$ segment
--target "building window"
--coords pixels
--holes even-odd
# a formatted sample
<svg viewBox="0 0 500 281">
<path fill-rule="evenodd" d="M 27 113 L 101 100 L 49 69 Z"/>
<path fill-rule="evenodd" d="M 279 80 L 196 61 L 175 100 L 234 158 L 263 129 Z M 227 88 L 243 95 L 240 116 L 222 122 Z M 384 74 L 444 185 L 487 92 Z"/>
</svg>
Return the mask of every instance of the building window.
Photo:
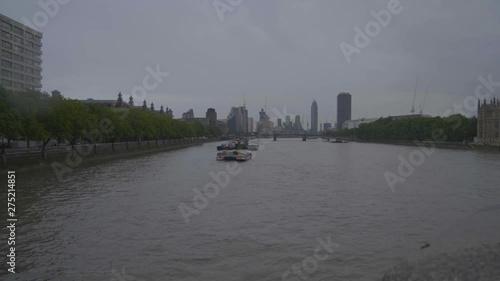
<svg viewBox="0 0 500 281">
<path fill-rule="evenodd" d="M 41 51 L 41 46 L 40 45 L 36 45 L 35 43 L 34 48 L 36 51 Z"/>
<path fill-rule="evenodd" d="M 21 54 L 24 52 L 24 48 L 21 47 L 16 45 L 13 45 L 13 50 L 18 53 L 22 53 Z"/>
<path fill-rule="evenodd" d="M 13 36 L 13 40 L 14 42 L 19 44 L 23 44 L 24 40 L 21 38 L 17 36 Z"/>
<path fill-rule="evenodd" d="M 3 38 L 12 39 L 12 37 L 11 33 L 10 33 L 6 31 L 2 31 L 2 36 Z"/>
<path fill-rule="evenodd" d="M 26 58 L 25 61 L 25 63 L 31 65 L 35 65 L 34 60 Z"/>
<path fill-rule="evenodd" d="M 13 33 L 19 34 L 19 35 L 23 36 L 23 30 L 21 28 L 14 26 L 13 25 L 13 30 L 12 28 Z"/>
<path fill-rule="evenodd" d="M 7 77 L 11 78 L 12 76 L 12 72 L 4 69 L 2 69 L 2 73 L 1 71 L 3 77 Z"/>
<path fill-rule="evenodd" d="M 23 57 L 20 55 L 14 54 L 13 57 L 14 60 L 21 62 L 23 62 Z"/>
<path fill-rule="evenodd" d="M 25 67 L 25 72 L 29 73 L 27 74 L 32 74 L 33 76 L 34 72 L 34 69 L 29 67 Z"/>
<path fill-rule="evenodd" d="M 12 53 L 4 50 L 2 50 L 2 56 L 8 58 L 12 58 Z"/>
<path fill-rule="evenodd" d="M 16 72 L 13 72 L 13 78 L 19 80 L 24 80 L 24 75 L 21 74 Z"/>
<path fill-rule="evenodd" d="M 12 87 L 12 81 L 8 80 L 2 79 L 2 84 L 3 86 Z"/>
<path fill-rule="evenodd" d="M 26 49 L 24 52 L 25 54 L 29 56 L 34 57 L 35 53 L 34 55 L 34 52 Z"/>
<path fill-rule="evenodd" d="M 33 40 L 34 39 L 34 35 L 32 33 L 28 32 L 26 32 L 25 35 L 27 38 Z"/>
<path fill-rule="evenodd" d="M 3 21 L 2 20 L 1 25 L 2 27 L 8 30 L 11 30 L 12 29 L 12 25 L 10 23 Z"/>
<path fill-rule="evenodd" d="M 5 67 L 12 68 L 13 64 L 12 66 L 12 62 L 4 60 L 2 60 L 2 66 Z"/>
<path fill-rule="evenodd" d="M 13 87 L 16 88 L 22 89 L 24 88 L 24 84 L 22 83 L 17 82 L 13 82 Z"/>
<path fill-rule="evenodd" d="M 34 78 L 30 76 L 26 75 L 25 74 L 24 79 L 25 81 L 29 82 L 34 83 Z"/>
<path fill-rule="evenodd" d="M 37 43 L 41 43 L 41 39 L 43 39 L 39 36 L 35 36 L 35 40 Z"/>
<path fill-rule="evenodd" d="M 34 43 L 33 43 L 29 41 L 26 41 L 25 39 L 25 46 L 27 46 L 31 48 L 34 48 Z"/>
<path fill-rule="evenodd" d="M 14 64 L 12 65 L 14 69 L 22 71 L 24 71 L 24 67 L 21 65 L 16 63 L 12 63 Z"/>
<path fill-rule="evenodd" d="M 35 75 L 37 76 L 41 76 L 41 71 L 39 70 L 35 70 Z"/>
<path fill-rule="evenodd" d="M 2 47 L 9 49 L 12 49 L 12 45 L 11 43 L 6 41 L 2 41 Z"/>
</svg>

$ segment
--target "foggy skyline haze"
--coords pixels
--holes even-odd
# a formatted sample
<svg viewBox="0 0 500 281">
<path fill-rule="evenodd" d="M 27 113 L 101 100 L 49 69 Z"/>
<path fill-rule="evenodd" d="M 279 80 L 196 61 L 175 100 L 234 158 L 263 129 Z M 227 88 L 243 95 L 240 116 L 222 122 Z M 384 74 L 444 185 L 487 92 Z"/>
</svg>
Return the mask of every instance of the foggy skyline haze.
<svg viewBox="0 0 500 281">
<path fill-rule="evenodd" d="M 133 87 L 141 85 L 148 66 L 154 69 L 156 65 L 169 75 L 153 90 L 147 92 L 147 102 L 172 108 L 176 118 L 192 107 L 197 117 L 204 116 L 208 107 L 216 108 L 219 119 L 225 119 L 232 106 L 242 106 L 244 90 L 249 116 L 255 117 L 267 101 L 267 114 L 272 116 L 272 108 L 287 109 L 287 114 L 309 116 L 312 99 L 318 100 L 319 123 L 336 121 L 336 98 L 339 92 L 350 92 L 352 96 L 352 118 L 375 117 L 410 113 L 416 76 L 421 77 L 414 107 L 418 113 L 427 85 L 430 89 L 423 114 L 441 115 L 473 93 L 478 83 L 478 77 L 492 75 L 494 81 L 500 81 L 500 20 L 498 16 L 500 4 L 492 0 L 400 1 L 402 11 L 391 19 L 360 53 L 353 55 L 349 64 L 339 46 L 343 42 L 353 44 L 356 26 L 363 30 L 366 24 L 374 19 L 371 12 L 386 9 L 391 0 L 317 1 L 243 1 L 220 19 L 212 0 L 167 1 L 151 0 L 137 2 L 112 0 L 104 2 L 71 0 L 59 7 L 59 11 L 39 31 L 43 32 L 42 81 L 44 91 L 60 90 L 65 97 L 76 99 L 115 99 L 120 90 L 127 101 Z M 42 9 L 37 1 L 14 1 L 0 0 L 2 14 L 21 22 L 23 17 L 32 19 L 34 14 Z M 142 104 L 142 100 L 134 100 L 136 105 Z"/>
</svg>

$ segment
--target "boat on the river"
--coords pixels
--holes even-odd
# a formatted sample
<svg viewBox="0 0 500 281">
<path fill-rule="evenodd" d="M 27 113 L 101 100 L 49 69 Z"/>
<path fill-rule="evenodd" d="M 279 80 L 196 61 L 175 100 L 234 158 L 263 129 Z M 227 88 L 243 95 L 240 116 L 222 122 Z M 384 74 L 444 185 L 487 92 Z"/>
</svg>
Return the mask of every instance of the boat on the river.
<svg viewBox="0 0 500 281">
<path fill-rule="evenodd" d="M 229 142 L 217 146 L 217 150 L 220 151 L 226 150 L 243 149 L 248 149 L 248 140 L 243 138 L 238 138 L 238 139 L 227 141 Z"/>
<path fill-rule="evenodd" d="M 331 140 L 330 138 L 328 142 L 333 143 L 347 143 L 347 141 L 341 140 L 335 139 L 337 138 L 332 138 Z"/>
<path fill-rule="evenodd" d="M 258 142 L 254 140 L 251 140 L 249 141 L 247 146 L 248 150 L 255 151 L 257 151 L 259 148 L 259 144 Z"/>
<path fill-rule="evenodd" d="M 245 150 L 221 150 L 223 151 L 218 151 L 217 154 L 216 159 L 220 161 L 246 161 L 252 159 L 252 152 Z"/>
</svg>

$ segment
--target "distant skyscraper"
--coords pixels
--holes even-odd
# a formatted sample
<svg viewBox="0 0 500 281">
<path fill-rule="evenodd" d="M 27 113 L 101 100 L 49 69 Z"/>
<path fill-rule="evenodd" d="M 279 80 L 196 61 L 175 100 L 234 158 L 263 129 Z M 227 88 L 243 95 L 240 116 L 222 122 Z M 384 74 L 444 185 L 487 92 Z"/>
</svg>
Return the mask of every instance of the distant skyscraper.
<svg viewBox="0 0 500 281">
<path fill-rule="evenodd" d="M 246 106 L 242 106 L 240 107 L 232 107 L 232 108 L 229 115 L 228 116 L 227 121 L 228 129 L 230 133 L 247 133 L 248 131 L 248 110 L 244 107 Z"/>
<path fill-rule="evenodd" d="M 229 133 L 236 133 L 241 132 L 240 128 L 242 116 L 241 115 L 240 109 L 236 107 L 232 107 L 230 112 L 227 118 L 227 124 Z"/>
<path fill-rule="evenodd" d="M 241 132 L 246 133 L 248 133 L 248 111 L 245 106 L 241 106 L 243 107 L 240 107 L 241 117 L 242 115 L 241 124 Z"/>
<path fill-rule="evenodd" d="M 301 124 L 300 117 L 300 115 L 296 115 L 295 118 L 295 124 L 298 124 L 296 125 Z"/>
<path fill-rule="evenodd" d="M 337 98 L 337 129 L 340 130 L 342 129 L 342 126 L 345 121 L 351 120 L 351 105 L 352 107 L 351 100 L 351 94 L 349 93 L 340 93 Z"/>
<path fill-rule="evenodd" d="M 259 113 L 259 121 L 265 121 L 269 119 L 269 118 L 264 110 L 265 109 L 261 109 L 261 111 Z"/>
<path fill-rule="evenodd" d="M 317 103 L 314 99 L 313 102 L 311 106 L 311 134 L 317 134 L 318 132 L 318 108 Z"/>
<path fill-rule="evenodd" d="M 282 119 L 278 118 L 277 121 L 277 125 L 278 127 L 282 127 Z"/>
<path fill-rule="evenodd" d="M 209 108 L 206 113 L 206 119 L 207 117 L 210 121 L 210 126 L 216 126 L 217 124 L 217 114 L 214 108 Z"/>
<path fill-rule="evenodd" d="M 254 121 L 253 117 L 249 117 L 248 120 L 248 131 L 249 133 L 253 133 L 254 131 Z"/>
<path fill-rule="evenodd" d="M 296 133 L 302 133 L 303 130 L 300 118 L 300 116 L 298 115 L 295 116 L 295 121 L 293 125 L 293 132 Z"/>
</svg>

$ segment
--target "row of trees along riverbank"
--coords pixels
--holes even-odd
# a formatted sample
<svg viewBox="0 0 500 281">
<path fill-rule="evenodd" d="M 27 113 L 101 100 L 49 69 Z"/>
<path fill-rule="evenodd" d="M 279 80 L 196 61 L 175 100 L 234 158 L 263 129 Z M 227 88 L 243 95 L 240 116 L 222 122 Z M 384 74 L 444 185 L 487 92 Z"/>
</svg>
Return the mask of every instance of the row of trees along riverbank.
<svg viewBox="0 0 500 281">
<path fill-rule="evenodd" d="M 43 140 L 43 149 L 52 139 L 59 143 L 67 141 L 71 144 L 80 142 L 97 143 L 110 143 L 124 141 L 135 141 L 208 136 L 218 136 L 217 128 L 213 128 L 209 126 L 204 126 L 197 122 L 189 123 L 176 120 L 163 114 L 137 108 L 112 108 L 97 104 L 88 104 L 62 97 L 52 97 L 46 93 L 30 91 L 24 92 L 13 92 L 0 87 L 0 138 L 7 138 L 8 148 L 13 140 L 26 139 L 29 147 L 29 140 Z"/>
<path fill-rule="evenodd" d="M 345 137 L 354 138 L 365 141 L 405 141 L 426 140 L 455 142 L 472 141 L 477 134 L 477 118 L 468 118 L 460 114 L 456 114 L 448 117 L 422 117 L 411 119 L 405 119 L 395 120 L 391 117 L 383 118 L 371 123 L 360 124 L 359 128 L 351 129 L 346 129 L 336 132 L 330 132 L 326 133 L 327 136 L 336 137 Z"/>
</svg>

